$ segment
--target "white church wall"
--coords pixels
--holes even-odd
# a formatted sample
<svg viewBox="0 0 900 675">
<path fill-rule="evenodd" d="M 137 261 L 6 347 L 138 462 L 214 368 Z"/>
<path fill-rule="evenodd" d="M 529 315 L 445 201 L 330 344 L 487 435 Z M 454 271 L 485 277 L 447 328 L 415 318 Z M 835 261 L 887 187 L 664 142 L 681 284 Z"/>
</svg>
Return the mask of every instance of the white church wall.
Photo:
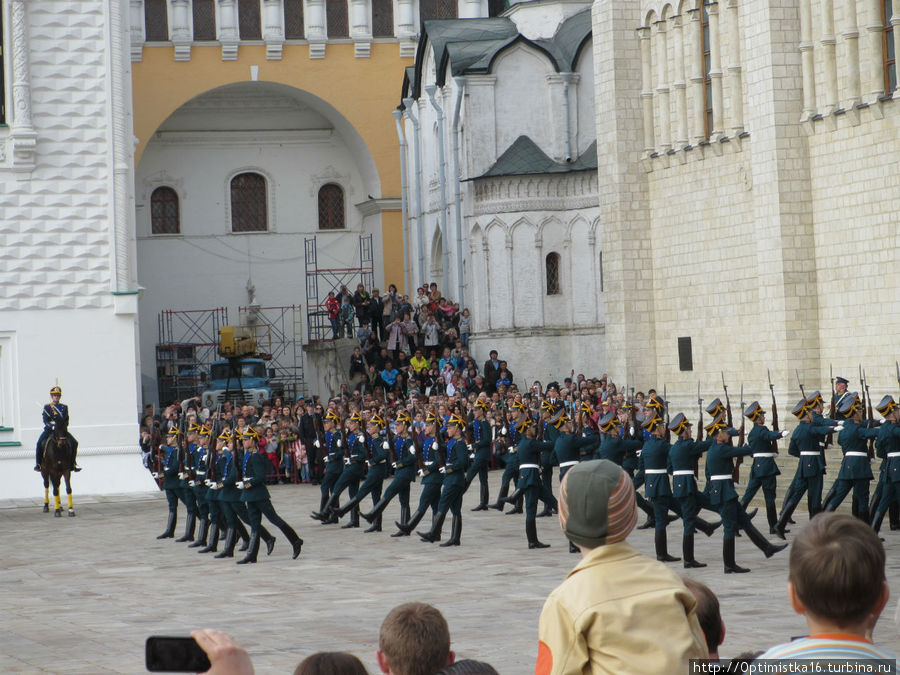
<svg viewBox="0 0 900 675">
<path fill-rule="evenodd" d="M 537 225 L 527 218 L 521 218 L 513 224 L 512 239 L 514 258 L 511 263 L 514 280 L 514 326 L 527 328 L 540 325 L 542 320 L 541 309 L 543 292 L 541 286 L 542 275 L 538 258 L 539 254 L 535 242 L 537 234 Z"/>
<path fill-rule="evenodd" d="M 575 141 L 574 156 L 578 158 L 596 139 L 596 127 L 594 113 L 594 75 L 593 56 L 590 44 L 586 44 L 582 49 L 574 71 L 578 76 L 578 81 L 572 88 L 575 93 L 575 106 L 576 112 L 574 133 Z"/>
<path fill-rule="evenodd" d="M 551 101 L 547 77 L 555 72 L 548 59 L 524 44 L 518 44 L 502 52 L 496 59 L 493 70 L 496 79 L 495 92 L 496 109 L 494 116 L 496 127 L 496 145 L 499 153 L 504 152 L 520 135 L 526 135 L 551 157 L 560 155 L 560 150 L 553 142 L 553 126 L 549 113 Z"/>
</svg>

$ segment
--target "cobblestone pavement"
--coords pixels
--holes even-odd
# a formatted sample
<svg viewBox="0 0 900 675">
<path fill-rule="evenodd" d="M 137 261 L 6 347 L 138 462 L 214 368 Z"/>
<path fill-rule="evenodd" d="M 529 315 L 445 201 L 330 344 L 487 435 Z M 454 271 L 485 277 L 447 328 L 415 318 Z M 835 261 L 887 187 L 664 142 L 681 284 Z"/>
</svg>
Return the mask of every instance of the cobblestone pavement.
<svg viewBox="0 0 900 675">
<path fill-rule="evenodd" d="M 477 502 L 477 488 L 465 497 L 461 547 L 444 548 L 420 542 L 418 537 L 390 538 L 400 508 L 395 501 L 387 508 L 383 534 L 320 525 L 308 517 L 319 502 L 319 488 L 307 485 L 270 487 L 276 509 L 305 539 L 302 555 L 295 561 L 281 533 L 271 558 L 262 553 L 257 565 L 236 566 L 233 560 L 215 560 L 172 540 L 155 540 L 165 526 L 166 506 L 162 493 L 137 497 L 79 499 L 75 480 L 77 518 L 56 518 L 41 512 L 40 502 L 0 502 L 0 673 L 143 673 L 143 643 L 148 634 L 182 635 L 197 627 L 217 627 L 234 635 L 252 654 L 258 673 L 290 673 L 302 658 L 317 650 L 348 650 L 359 656 L 373 674 L 378 672 L 374 655 L 380 622 L 391 607 L 406 601 L 419 600 L 437 605 L 450 624 L 453 648 L 459 657 L 487 660 L 504 675 L 533 673 L 538 617 L 545 597 L 576 563 L 554 517 L 538 519 L 538 536 L 552 548 L 528 551 L 522 517 L 469 511 Z M 753 570 L 749 575 L 723 575 L 720 532 L 711 538 L 697 537 L 697 558 L 710 566 L 690 573 L 719 594 L 727 632 L 721 655 L 731 657 L 745 650 L 762 649 L 805 632 L 805 621 L 791 611 L 786 598 L 787 550 L 768 561 L 745 537 L 738 540 L 737 561 Z M 900 591 L 900 532 L 886 532 L 892 600 L 874 635 L 877 643 L 898 650 L 900 630 L 894 616 Z M 646 554 L 653 554 L 652 531 L 634 531 L 629 540 Z M 680 554 L 680 527 L 669 527 L 669 552 Z M 491 472 L 492 495 L 496 494 L 499 472 Z M 183 529 L 183 512 L 180 508 L 178 537 Z M 419 485 L 415 484 L 412 499 L 417 504 Z M 673 571 L 683 572 L 680 562 L 671 564 Z"/>
</svg>

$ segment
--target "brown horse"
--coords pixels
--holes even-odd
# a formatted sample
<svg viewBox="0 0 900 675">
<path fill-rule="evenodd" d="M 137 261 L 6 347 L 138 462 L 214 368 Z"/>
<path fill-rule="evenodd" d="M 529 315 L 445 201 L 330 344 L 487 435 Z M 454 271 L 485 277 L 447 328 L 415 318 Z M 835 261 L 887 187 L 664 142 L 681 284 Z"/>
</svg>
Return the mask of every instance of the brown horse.
<svg viewBox="0 0 900 675">
<path fill-rule="evenodd" d="M 68 498 L 68 514 L 71 518 L 76 515 L 73 508 L 72 492 L 70 480 L 70 475 L 74 465 L 72 454 L 72 448 L 67 433 L 67 425 L 63 423 L 57 423 L 52 434 L 46 439 L 43 456 L 40 468 L 45 490 L 43 513 L 49 512 L 49 486 L 52 481 L 55 504 L 54 517 L 61 517 L 62 511 L 60 500 L 60 479 L 65 478 L 66 491 Z"/>
</svg>

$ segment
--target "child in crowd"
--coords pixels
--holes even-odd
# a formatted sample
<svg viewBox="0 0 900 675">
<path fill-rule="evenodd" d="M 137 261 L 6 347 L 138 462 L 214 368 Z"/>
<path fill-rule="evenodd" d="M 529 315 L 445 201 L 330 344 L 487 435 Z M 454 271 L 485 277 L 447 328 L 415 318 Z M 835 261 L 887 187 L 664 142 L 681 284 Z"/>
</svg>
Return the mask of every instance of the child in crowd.
<svg viewBox="0 0 900 675">
<path fill-rule="evenodd" d="M 348 338 L 353 337 L 354 333 L 355 314 L 355 310 L 351 302 L 350 296 L 345 295 L 342 300 L 342 304 L 340 308 L 339 318 L 340 324 L 340 333 L 343 337 L 345 334 Z"/>
<path fill-rule="evenodd" d="M 758 659 L 876 659 L 895 660 L 898 656 L 872 644 L 872 634 L 876 623 L 888 600 L 889 592 L 885 574 L 885 551 L 879 537 L 867 524 L 852 516 L 833 512 L 816 515 L 794 540 L 790 551 L 788 597 L 795 612 L 805 615 L 809 631 L 809 636 L 768 649 Z"/>
<path fill-rule="evenodd" d="M 468 308 L 463 310 L 458 322 L 459 337 L 463 347 L 468 348 L 469 344 L 469 335 L 471 331 L 471 320 Z"/>
<path fill-rule="evenodd" d="M 310 471 L 306 449 L 304 445 L 300 441 L 296 441 L 294 448 L 296 460 L 300 467 L 300 476 L 301 482 L 306 484 L 310 483 Z"/>
</svg>

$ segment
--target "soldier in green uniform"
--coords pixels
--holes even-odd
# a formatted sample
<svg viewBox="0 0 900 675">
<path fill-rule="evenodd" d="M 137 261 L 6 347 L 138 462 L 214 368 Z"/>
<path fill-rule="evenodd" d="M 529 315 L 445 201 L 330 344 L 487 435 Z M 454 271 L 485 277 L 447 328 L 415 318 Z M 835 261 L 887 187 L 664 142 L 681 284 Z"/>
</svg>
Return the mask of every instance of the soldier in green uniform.
<svg viewBox="0 0 900 675">
<path fill-rule="evenodd" d="M 743 413 L 752 423 L 753 427 L 747 437 L 747 443 L 752 451 L 753 461 L 747 486 L 740 504 L 745 510 L 758 490 L 762 486 L 766 508 L 766 514 L 771 534 L 776 534 L 777 512 L 775 501 L 776 487 L 776 477 L 781 473 L 775 461 L 777 450 L 776 442 L 788 435 L 788 431 L 770 431 L 765 424 L 765 411 L 757 401 L 753 401 Z"/>
<path fill-rule="evenodd" d="M 557 397 L 559 393 L 552 383 L 548 387 L 548 399 L 542 402 L 541 409 L 543 436 L 543 441 L 550 443 L 550 450 L 542 452 L 539 463 L 541 468 L 540 477 L 541 486 L 539 498 L 545 505 L 543 511 L 536 517 L 544 517 L 551 516 L 558 511 L 558 503 L 552 491 L 553 466 L 559 463 L 552 450 L 560 431 L 548 421 L 556 415 L 561 407 L 561 402 Z"/>
<path fill-rule="evenodd" d="M 296 559 L 300 554 L 303 541 L 298 536 L 292 527 L 279 516 L 271 503 L 266 483 L 266 476 L 269 463 L 258 451 L 259 432 L 253 427 L 248 425 L 242 435 L 244 450 L 242 473 L 243 479 L 235 484 L 242 490 L 241 499 L 246 505 L 251 526 L 250 540 L 247 555 L 236 564 L 256 563 L 261 535 L 261 518 L 264 514 L 269 521 L 283 532 L 292 547 L 292 558 Z M 270 546 L 267 553 L 271 553 Z"/>
<path fill-rule="evenodd" d="M 644 422 L 643 426 L 650 434 L 650 438 L 645 440 L 642 451 L 646 481 L 645 488 L 646 496 L 653 508 L 655 525 L 655 545 L 657 561 L 666 562 L 677 562 L 680 558 L 668 554 L 667 545 L 666 529 L 668 522 L 667 513 L 670 508 L 677 511 L 678 507 L 673 499 L 668 478 L 669 454 L 669 444 L 666 439 L 667 430 L 662 418 L 654 416 Z"/>
<path fill-rule="evenodd" d="M 884 421 L 879 430 L 876 442 L 876 455 L 883 460 L 881 471 L 881 479 L 883 483 L 881 495 L 876 507 L 873 511 L 872 526 L 875 531 L 879 531 L 884 517 L 891 509 L 900 506 L 900 423 L 900 409 L 891 395 L 886 395 L 881 401 L 876 408 L 883 417 Z"/>
<path fill-rule="evenodd" d="M 367 434 L 364 438 L 365 442 L 365 455 L 368 468 L 364 482 L 355 495 L 345 506 L 336 511 L 336 517 L 341 518 L 353 509 L 358 508 L 358 504 L 368 495 L 372 496 L 373 507 L 377 505 L 381 498 L 383 482 L 387 476 L 387 467 L 389 442 L 381 435 L 387 423 L 378 415 L 374 413 L 367 423 Z M 382 532 L 382 515 L 379 514 L 372 525 L 365 532 Z"/>
<path fill-rule="evenodd" d="M 173 426 L 167 432 L 165 445 L 160 447 L 160 451 L 163 455 L 160 471 L 153 474 L 154 478 L 163 480 L 162 487 L 165 491 L 168 507 L 168 519 L 165 531 L 156 539 L 174 538 L 174 532 L 177 522 L 178 491 L 180 487 L 180 481 L 178 477 L 178 455 L 177 440 L 179 433 L 177 427 Z"/>
<path fill-rule="evenodd" d="M 738 529 L 743 529 L 754 544 L 764 553 L 767 558 L 786 548 L 787 544 L 775 545 L 769 542 L 753 525 L 745 510 L 740 505 L 732 480 L 733 458 L 750 454 L 752 451 L 748 446 L 734 447 L 728 444 L 731 436 L 725 418 L 720 416 L 705 427 L 706 431 L 713 436 L 715 442 L 709 447 L 706 461 L 709 474 L 710 486 L 708 492 L 710 503 L 718 509 L 723 522 L 723 556 L 725 573 L 743 573 L 751 571 L 737 565 L 735 561 L 735 536 Z"/>
<path fill-rule="evenodd" d="M 679 413 L 671 420 L 668 429 L 676 435 L 677 441 L 669 448 L 669 462 L 671 466 L 673 478 L 672 495 L 680 507 L 683 523 L 683 564 L 685 568 L 697 568 L 707 566 L 694 558 L 694 539 L 695 529 L 699 529 L 709 537 L 722 522 L 711 524 L 698 517 L 700 507 L 716 512 L 706 493 L 698 491 L 694 470 L 700 457 L 714 441 L 710 439 L 702 442 L 693 441 L 691 430 L 692 425 L 683 414 Z"/>
<path fill-rule="evenodd" d="M 358 491 L 360 481 L 364 479 L 366 470 L 366 456 L 367 452 L 365 436 L 362 432 L 361 426 L 363 419 L 359 411 L 354 411 L 347 419 L 346 423 L 347 427 L 342 439 L 344 447 L 343 470 L 335 485 L 330 497 L 323 511 L 328 522 L 337 522 L 339 517 L 336 513 L 332 513 L 333 505 L 339 501 L 340 496 L 344 490 L 348 488 L 351 501 L 354 505 L 350 510 L 350 522 L 344 525 L 342 529 L 359 528 L 359 516 L 358 501 L 352 502 Z"/>
<path fill-rule="evenodd" d="M 192 464 L 194 476 L 189 482 L 192 491 L 196 502 L 199 522 L 199 533 L 195 541 L 189 545 L 190 548 L 207 546 L 207 538 L 210 525 L 210 511 L 206 496 L 208 489 L 205 483 L 209 458 L 208 446 L 211 430 L 209 426 L 202 425 L 197 433 L 197 445 L 192 454 Z"/>
<path fill-rule="evenodd" d="M 792 409 L 792 413 L 801 421 L 792 433 L 788 451 L 791 455 L 799 458 L 797 470 L 783 502 L 781 514 L 776 525 L 776 535 L 784 540 L 787 524 L 791 515 L 805 492 L 808 492 L 808 506 L 810 519 L 821 510 L 821 500 L 824 468 L 820 446 L 827 434 L 834 430 L 840 432 L 843 428 L 842 424 L 835 427 L 814 424 L 811 410 L 808 399 L 803 399 Z"/>
<path fill-rule="evenodd" d="M 425 533 L 417 531 L 422 541 L 433 543 L 440 540 L 443 523 L 448 511 L 452 512 L 451 536 L 449 540 L 440 544 L 441 547 L 460 545 L 461 529 L 461 508 L 467 461 L 467 451 L 466 444 L 462 437 L 462 431 L 466 426 L 466 422 L 457 413 L 452 413 L 447 421 L 448 440 L 446 446 L 445 466 L 438 470 L 445 474 L 437 512 L 434 517 L 430 531 Z"/>
<path fill-rule="evenodd" d="M 863 427 L 862 405 L 857 394 L 855 392 L 844 398 L 838 411 L 845 419 L 837 440 L 843 451 L 843 458 L 839 473 L 835 483 L 835 491 L 832 499 L 823 506 L 825 511 L 834 511 L 852 489 L 856 502 L 859 506 L 859 518 L 868 523 L 869 483 L 873 478 L 865 441 L 878 437 L 878 429 Z"/>
<path fill-rule="evenodd" d="M 417 509 L 407 523 L 395 522 L 401 535 L 408 536 L 416 527 L 429 508 L 432 510 L 432 518 L 437 515 L 444 475 L 441 471 L 445 464 L 442 452 L 440 435 L 438 431 L 440 421 L 436 414 L 430 411 L 425 415 L 425 439 L 423 445 L 418 473 L 422 480 L 422 491 Z"/>
<path fill-rule="evenodd" d="M 184 448 L 179 448 L 179 452 L 184 452 L 181 463 L 183 470 L 178 472 L 179 484 L 178 491 L 179 497 L 185 505 L 187 513 L 187 520 L 184 534 L 174 541 L 180 543 L 194 540 L 195 529 L 198 515 L 198 506 L 192 484 L 193 480 L 193 455 L 197 447 L 197 435 L 201 427 L 192 418 L 188 425 L 185 444 Z"/>
<path fill-rule="evenodd" d="M 555 442 L 553 451 L 559 463 L 559 480 L 561 485 L 565 475 L 571 468 L 579 463 L 582 449 L 593 447 L 596 439 L 575 433 L 574 425 L 566 412 L 562 408 L 550 421 L 560 432 Z M 570 541 L 569 547 L 570 553 L 580 553 L 580 549 Z"/>
<path fill-rule="evenodd" d="M 220 532 L 227 529 L 224 515 L 218 495 L 216 477 L 220 466 L 224 467 L 224 462 L 221 453 L 226 441 L 232 436 L 226 427 L 215 440 L 215 444 L 208 453 L 205 481 L 206 492 L 204 497 L 209 509 L 209 517 L 210 529 L 208 535 L 208 544 L 197 553 L 217 552 L 218 543 L 220 536 Z"/>
<path fill-rule="evenodd" d="M 475 402 L 473 408 L 473 420 L 470 426 L 473 441 L 472 446 L 469 450 L 472 462 L 466 474 L 465 490 L 466 492 L 477 474 L 479 479 L 480 489 L 480 498 L 479 505 L 471 511 L 487 510 L 489 498 L 488 471 L 491 460 L 491 426 L 485 416 L 489 405 L 486 398 L 479 397 Z"/>
<path fill-rule="evenodd" d="M 389 448 L 391 464 L 395 471 L 393 480 L 383 494 L 381 499 L 370 512 L 362 515 L 370 524 L 381 515 L 394 496 L 398 496 L 400 502 L 401 512 L 400 523 L 408 523 L 410 512 L 409 500 L 410 490 L 410 484 L 415 481 L 417 464 L 415 441 L 409 432 L 412 421 L 410 415 L 404 410 L 400 410 L 394 421 L 396 431 Z"/>
<path fill-rule="evenodd" d="M 311 514 L 312 518 L 319 520 L 324 524 L 328 524 L 336 522 L 325 509 L 333 493 L 334 488 L 343 470 L 343 456 L 344 456 L 342 435 L 339 430 L 340 418 L 334 410 L 329 409 L 325 415 L 323 422 L 324 431 L 323 440 L 316 439 L 315 443 L 325 464 L 325 472 L 320 487 L 320 510 Z M 340 506 L 336 499 L 332 504 L 335 508 Z M 318 448 L 319 443 L 324 443 L 324 447 Z"/>
<path fill-rule="evenodd" d="M 631 456 L 636 458 L 637 452 L 643 447 L 643 441 L 625 439 L 616 412 L 610 411 L 598 420 L 598 427 L 603 435 L 600 445 L 594 456 L 595 459 L 606 459 L 622 466 L 631 476 L 631 472 L 625 469 L 626 459 Z M 635 487 L 636 504 L 647 514 L 647 521 L 637 529 L 648 529 L 655 526 L 655 521 L 653 509 L 644 497 Z M 636 460 L 631 466 L 636 468 Z"/>
<path fill-rule="evenodd" d="M 504 457 L 505 465 L 501 480 L 501 485 L 497 502 L 488 507 L 502 512 L 505 504 L 505 499 L 509 493 L 509 484 L 517 481 L 519 470 L 519 461 L 516 446 L 521 436 L 515 427 L 519 419 L 527 414 L 527 409 L 521 399 L 516 398 L 509 407 L 513 413 L 514 417 L 508 421 L 507 437 L 509 441 L 509 446 Z M 520 499 L 509 513 L 522 513 L 522 504 Z"/>
<path fill-rule="evenodd" d="M 520 474 L 516 492 L 506 498 L 506 502 L 514 502 L 520 495 L 524 496 L 525 504 L 525 523 L 526 535 L 529 549 L 546 548 L 550 546 L 539 541 L 537 537 L 536 522 L 538 497 L 542 488 L 539 460 L 542 452 L 551 452 L 555 442 L 543 441 L 536 440 L 536 433 L 534 425 L 531 419 L 523 416 L 519 421 L 517 429 L 522 437 L 517 447 L 520 464 L 519 469 Z"/>
</svg>

